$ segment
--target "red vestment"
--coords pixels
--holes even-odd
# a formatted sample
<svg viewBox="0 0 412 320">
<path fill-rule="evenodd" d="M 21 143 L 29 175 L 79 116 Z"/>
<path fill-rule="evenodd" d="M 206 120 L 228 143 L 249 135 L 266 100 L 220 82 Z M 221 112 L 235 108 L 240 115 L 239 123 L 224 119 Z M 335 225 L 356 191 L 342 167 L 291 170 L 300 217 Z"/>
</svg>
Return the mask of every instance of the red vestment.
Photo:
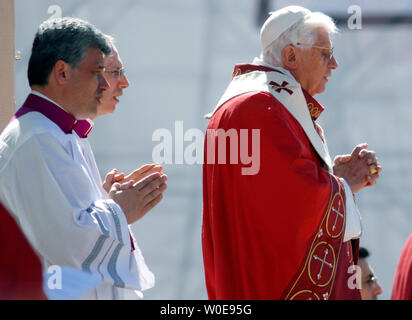
<svg viewBox="0 0 412 320">
<path fill-rule="evenodd" d="M 400 256 L 394 278 L 391 300 L 412 300 L 412 234 L 405 244 Z"/>
<path fill-rule="evenodd" d="M 43 291 L 43 285 L 42 268 L 40 260 L 33 250 L 18 226 L 12 217 L 4 207 L 0 203 L 0 216 L 1 216 L 0 231 L 0 300 L 43 300 L 47 299 Z"/>
<path fill-rule="evenodd" d="M 205 143 L 205 161 L 203 173 L 203 196 L 204 204 L 202 234 L 203 255 L 207 290 L 209 299 L 360 299 L 359 290 L 348 288 L 348 268 L 353 262 L 351 242 L 343 242 L 345 223 L 345 192 L 340 180 L 325 170 L 324 165 L 298 121 L 291 114 L 270 92 L 254 91 L 234 96 L 223 104 L 214 114 L 207 131 L 221 129 L 225 131 L 247 129 L 249 133 L 248 145 L 249 155 L 252 149 L 252 129 L 260 129 L 260 169 L 256 175 L 242 175 L 243 165 L 239 159 L 238 164 L 229 164 L 230 154 L 229 139 L 226 146 L 227 164 L 210 163 L 211 144 L 207 137 Z M 274 73 L 272 69 L 251 65 L 240 65 L 235 68 L 234 77 L 256 70 Z M 316 119 L 323 109 L 310 95 L 304 93 L 312 118 Z M 274 88 L 286 95 L 292 94 L 296 87 L 288 87 L 286 82 L 272 83 L 277 84 Z M 317 130 L 323 139 L 323 135 L 319 126 Z M 216 137 L 215 148 L 218 143 Z"/>
</svg>

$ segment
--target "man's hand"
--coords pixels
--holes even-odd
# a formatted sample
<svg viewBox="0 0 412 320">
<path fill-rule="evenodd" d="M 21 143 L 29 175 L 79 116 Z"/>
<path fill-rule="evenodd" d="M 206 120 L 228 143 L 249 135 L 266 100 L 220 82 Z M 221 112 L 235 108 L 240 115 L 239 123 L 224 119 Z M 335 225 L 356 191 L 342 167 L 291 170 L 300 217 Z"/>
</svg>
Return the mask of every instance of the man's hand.
<svg viewBox="0 0 412 320">
<path fill-rule="evenodd" d="M 167 189 L 167 176 L 159 172 L 155 172 L 134 183 L 132 179 L 122 184 L 117 182 L 112 185 L 108 196 L 115 201 L 122 209 L 126 216 L 128 224 L 132 224 L 141 218 L 161 201 L 163 192 Z"/>
<path fill-rule="evenodd" d="M 334 174 L 345 179 L 351 188 L 353 194 L 368 186 L 372 186 L 376 184 L 376 180 L 379 178 L 379 174 L 382 170 L 382 168 L 378 163 L 375 152 L 367 150 L 368 146 L 366 143 L 356 146 L 350 155 L 337 156 L 334 160 Z M 372 174 L 371 171 L 373 165 L 376 169 L 376 172 Z"/>
<path fill-rule="evenodd" d="M 131 181 L 136 182 L 153 173 L 162 171 L 162 166 L 153 164 L 147 164 L 134 171 L 127 176 L 123 173 L 118 173 L 118 169 L 114 169 L 107 174 L 103 183 L 103 187 L 108 194 L 111 188 L 114 183 L 118 183 L 123 184 Z"/>
</svg>

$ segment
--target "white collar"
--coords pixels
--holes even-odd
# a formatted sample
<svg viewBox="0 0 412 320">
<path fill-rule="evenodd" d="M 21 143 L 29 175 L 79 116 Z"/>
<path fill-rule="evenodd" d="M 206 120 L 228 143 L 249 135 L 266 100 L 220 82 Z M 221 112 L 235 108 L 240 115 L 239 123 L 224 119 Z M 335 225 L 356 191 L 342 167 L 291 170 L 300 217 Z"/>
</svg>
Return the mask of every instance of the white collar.
<svg viewBox="0 0 412 320">
<path fill-rule="evenodd" d="M 266 67 L 279 70 L 280 71 L 286 75 L 296 80 L 294 76 L 291 74 L 289 70 L 282 68 L 284 67 L 274 66 L 263 61 L 261 58 L 255 57 L 252 63 L 255 64 Z"/>
</svg>

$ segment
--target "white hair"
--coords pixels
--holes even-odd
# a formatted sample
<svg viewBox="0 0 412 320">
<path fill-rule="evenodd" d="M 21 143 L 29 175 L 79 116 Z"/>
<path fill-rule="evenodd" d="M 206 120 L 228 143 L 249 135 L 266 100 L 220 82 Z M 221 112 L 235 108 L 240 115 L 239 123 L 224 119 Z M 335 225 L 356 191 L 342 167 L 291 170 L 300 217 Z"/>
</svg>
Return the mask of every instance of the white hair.
<svg viewBox="0 0 412 320">
<path fill-rule="evenodd" d="M 283 67 L 282 52 L 285 47 L 289 45 L 296 45 L 299 43 L 305 44 L 301 47 L 306 49 L 311 47 L 317 39 L 318 35 L 315 29 L 323 28 L 331 35 L 338 33 L 338 29 L 332 19 L 328 16 L 320 12 L 313 12 L 308 15 L 301 21 L 293 25 L 279 36 L 272 44 L 262 51 L 260 58 L 265 62 L 274 66 Z"/>
</svg>

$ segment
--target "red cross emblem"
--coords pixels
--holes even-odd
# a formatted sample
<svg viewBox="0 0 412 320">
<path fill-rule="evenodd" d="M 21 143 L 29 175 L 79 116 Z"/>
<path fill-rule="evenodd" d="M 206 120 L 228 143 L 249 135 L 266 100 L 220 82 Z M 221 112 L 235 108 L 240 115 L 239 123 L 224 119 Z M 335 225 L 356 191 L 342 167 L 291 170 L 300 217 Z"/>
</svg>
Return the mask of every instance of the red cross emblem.
<svg viewBox="0 0 412 320">
<path fill-rule="evenodd" d="M 281 85 L 273 81 L 272 81 L 269 83 L 276 92 L 281 93 L 282 90 L 284 90 L 290 94 L 291 96 L 293 93 L 294 92 L 287 87 L 287 86 L 289 83 L 285 81 L 283 81 Z"/>
</svg>

